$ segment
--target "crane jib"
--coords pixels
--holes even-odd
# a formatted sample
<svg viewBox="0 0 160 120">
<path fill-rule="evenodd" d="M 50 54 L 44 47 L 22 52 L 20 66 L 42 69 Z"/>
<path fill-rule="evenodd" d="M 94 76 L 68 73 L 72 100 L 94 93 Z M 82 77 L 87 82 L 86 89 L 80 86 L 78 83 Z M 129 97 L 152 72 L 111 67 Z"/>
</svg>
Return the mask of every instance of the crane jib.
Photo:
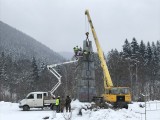
<svg viewBox="0 0 160 120">
<path fill-rule="evenodd" d="M 108 87 L 113 87 L 113 83 L 110 76 L 107 65 L 106 66 L 106 62 L 104 58 L 104 55 L 99 42 L 98 39 L 97 34 L 96 36 L 96 31 L 95 30 L 92 22 L 91 19 L 88 9 L 87 11 L 86 9 L 85 14 L 86 16 L 87 14 L 88 21 L 90 24 L 90 25 L 94 39 L 94 40 L 96 44 L 98 55 L 101 62 L 101 65 L 104 72 L 104 81 L 106 81 L 105 84 L 106 82 Z M 104 85 L 104 89 L 106 86 L 107 85 Z"/>
</svg>

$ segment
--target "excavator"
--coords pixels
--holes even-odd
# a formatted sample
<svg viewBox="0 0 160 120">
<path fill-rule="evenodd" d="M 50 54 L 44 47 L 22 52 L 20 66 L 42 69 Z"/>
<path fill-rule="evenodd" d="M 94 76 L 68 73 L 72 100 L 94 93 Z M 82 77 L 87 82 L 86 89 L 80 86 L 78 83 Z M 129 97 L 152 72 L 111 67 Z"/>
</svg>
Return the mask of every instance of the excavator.
<svg viewBox="0 0 160 120">
<path fill-rule="evenodd" d="M 107 104 L 110 104 L 112 107 L 117 108 L 124 108 L 128 109 L 128 105 L 131 101 L 131 97 L 130 88 L 128 87 L 116 87 L 114 86 L 108 69 L 103 52 L 101 47 L 93 25 L 88 9 L 87 11 L 86 9 L 85 14 L 87 16 L 89 24 L 90 24 L 90 26 L 92 33 L 96 46 L 99 59 L 101 63 L 101 66 L 103 71 L 104 79 L 103 78 L 104 82 L 104 93 L 100 96 L 95 96 L 93 99 L 93 101 L 97 101 L 96 100 L 103 102 L 101 101 L 105 101 L 102 103 L 104 103 L 103 107 L 108 106 Z"/>
</svg>

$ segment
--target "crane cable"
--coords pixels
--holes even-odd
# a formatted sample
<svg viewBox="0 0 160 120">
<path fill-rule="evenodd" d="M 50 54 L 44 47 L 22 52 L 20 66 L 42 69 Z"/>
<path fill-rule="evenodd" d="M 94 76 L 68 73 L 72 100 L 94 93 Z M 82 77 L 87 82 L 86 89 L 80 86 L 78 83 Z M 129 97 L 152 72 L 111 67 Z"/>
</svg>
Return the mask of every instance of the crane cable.
<svg viewBox="0 0 160 120">
<path fill-rule="evenodd" d="M 87 16 L 85 16 L 85 33 L 88 32 L 89 32 L 89 24 L 87 18 Z"/>
<path fill-rule="evenodd" d="M 87 17 L 85 15 L 85 28 L 86 40 L 86 44 L 88 48 L 89 46 L 89 24 L 87 20 Z"/>
</svg>

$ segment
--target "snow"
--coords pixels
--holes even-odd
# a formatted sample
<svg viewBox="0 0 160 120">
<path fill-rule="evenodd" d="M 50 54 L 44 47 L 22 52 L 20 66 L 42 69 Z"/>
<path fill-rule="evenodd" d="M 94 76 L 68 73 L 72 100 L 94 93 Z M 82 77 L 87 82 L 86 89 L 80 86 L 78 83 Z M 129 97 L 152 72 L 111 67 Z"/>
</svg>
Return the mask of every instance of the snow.
<svg viewBox="0 0 160 120">
<path fill-rule="evenodd" d="M 49 117 L 49 119 L 47 120 L 68 120 L 64 118 L 69 118 L 71 115 L 71 120 L 145 120 L 145 115 L 139 113 L 145 113 L 145 107 L 142 107 L 144 108 L 138 106 L 141 104 L 144 106 L 144 103 L 140 102 L 135 102 L 132 104 L 130 104 L 128 109 L 119 109 L 115 110 L 111 109 L 100 109 L 96 111 L 94 111 L 82 109 L 82 116 L 78 115 L 79 109 L 80 108 L 82 107 L 85 108 L 89 105 L 91 104 L 87 103 L 82 103 L 77 100 L 74 101 L 73 100 L 71 105 L 72 107 L 72 115 L 68 113 L 64 112 L 65 113 L 55 113 L 55 111 L 52 111 L 48 109 L 43 109 L 45 110 L 39 109 L 32 109 L 29 111 L 21 111 L 23 110 L 18 107 L 19 104 L 17 103 L 13 103 L 1 101 L 0 104 L 0 120 L 43 120 L 44 117 Z M 160 120 L 160 101 L 149 101 L 151 102 L 147 102 L 147 111 L 148 109 L 146 116 L 147 120 Z"/>
</svg>

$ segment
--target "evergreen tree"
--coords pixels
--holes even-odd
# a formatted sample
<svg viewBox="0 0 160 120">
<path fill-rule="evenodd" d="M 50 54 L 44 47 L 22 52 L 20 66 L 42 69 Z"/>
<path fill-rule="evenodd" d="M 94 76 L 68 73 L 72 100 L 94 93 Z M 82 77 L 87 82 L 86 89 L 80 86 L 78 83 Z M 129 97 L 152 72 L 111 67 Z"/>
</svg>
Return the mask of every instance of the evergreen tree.
<svg viewBox="0 0 160 120">
<path fill-rule="evenodd" d="M 156 81 L 159 77 L 158 72 L 160 68 L 159 65 L 159 60 L 157 52 L 157 49 L 153 41 L 152 43 L 152 67 L 151 65 L 152 73 L 152 77 L 151 81 L 152 79 L 151 83 L 153 88 L 152 91 L 153 89 L 153 95 L 152 99 L 155 99 L 156 97 L 156 92 L 157 94 L 156 90 L 157 92 L 156 88 L 157 90 L 156 85 Z"/>
<path fill-rule="evenodd" d="M 126 38 L 124 45 L 123 46 L 123 57 L 126 58 L 130 58 L 131 54 L 131 48 L 130 44 Z"/>
<path fill-rule="evenodd" d="M 160 60 L 160 41 L 157 41 L 156 46 L 157 50 L 157 54 L 158 60 Z M 160 68 L 159 69 L 158 73 L 159 75 L 158 81 L 159 80 L 160 82 Z M 160 61 L 158 63 L 159 68 L 160 66 Z"/>
<path fill-rule="evenodd" d="M 144 59 L 146 47 L 143 41 L 144 40 L 141 40 L 139 50 L 140 56 L 143 60 Z"/>
<path fill-rule="evenodd" d="M 131 55 L 132 59 L 138 59 L 139 55 L 139 46 L 136 39 L 134 37 L 131 43 Z"/>
<path fill-rule="evenodd" d="M 33 90 L 37 90 L 38 89 L 39 81 L 39 73 L 38 75 L 39 72 L 36 61 L 35 57 L 33 57 L 32 62 L 32 71 L 33 69 L 32 76 L 33 83 L 32 88 Z"/>
<path fill-rule="evenodd" d="M 1 59 L 1 63 L 0 67 L 1 65 L 0 70 L 0 80 L 2 81 L 5 88 L 8 87 L 8 82 L 9 78 L 7 72 L 7 68 L 6 55 L 5 57 L 4 52 L 2 52 Z"/>
<path fill-rule="evenodd" d="M 149 93 L 150 100 L 152 97 L 153 89 L 152 91 L 153 87 L 152 83 L 153 81 L 152 75 L 153 77 L 152 69 L 153 65 L 152 67 L 152 56 L 153 56 L 151 47 L 149 42 L 148 41 L 146 50 L 145 55 L 145 59 L 146 67 L 145 65 L 146 68 L 145 73 L 146 71 L 145 81 L 146 79 L 146 84 L 147 88 L 145 88 L 148 95 Z"/>
<path fill-rule="evenodd" d="M 152 52 L 151 47 L 149 42 L 148 41 L 147 46 L 145 54 L 145 60 L 147 65 L 150 65 L 151 64 L 152 56 Z"/>
<path fill-rule="evenodd" d="M 37 66 L 35 57 L 33 57 L 32 62 L 33 74 L 33 76 L 32 77 L 34 81 L 38 81 L 39 77 L 38 72 L 38 67 Z"/>
<path fill-rule="evenodd" d="M 155 67 L 159 67 L 157 66 L 159 62 L 158 53 L 157 49 L 153 41 L 152 44 L 152 63 L 153 63 Z"/>
<path fill-rule="evenodd" d="M 146 81 L 145 81 L 144 77 L 145 79 L 146 73 L 145 59 L 146 51 L 146 46 L 143 41 L 142 39 L 140 43 L 139 52 L 140 56 L 139 57 L 138 70 L 138 74 L 137 72 L 138 76 L 138 84 L 140 91 L 138 92 L 144 93 L 145 90 L 143 86 L 144 86 Z"/>
<path fill-rule="evenodd" d="M 160 41 L 157 41 L 156 45 L 158 58 L 160 59 Z"/>
</svg>

